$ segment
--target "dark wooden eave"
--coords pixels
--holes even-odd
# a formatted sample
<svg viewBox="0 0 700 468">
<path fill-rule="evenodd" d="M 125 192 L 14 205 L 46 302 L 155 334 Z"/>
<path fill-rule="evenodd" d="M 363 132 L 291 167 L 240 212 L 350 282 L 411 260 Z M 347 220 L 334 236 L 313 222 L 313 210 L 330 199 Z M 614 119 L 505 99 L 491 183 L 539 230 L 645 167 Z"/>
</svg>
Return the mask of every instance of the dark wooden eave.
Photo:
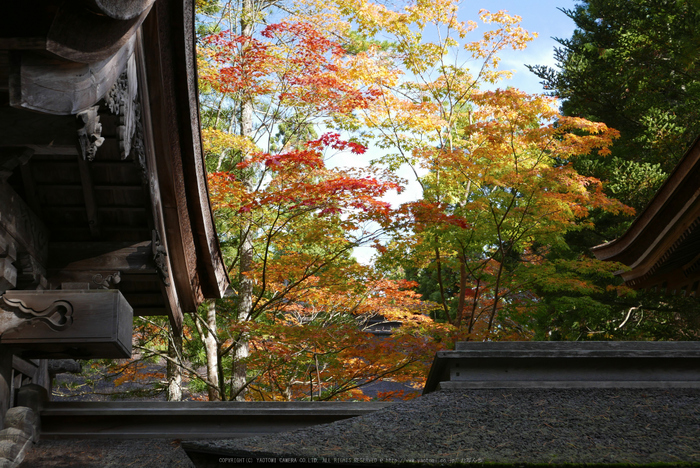
<svg viewBox="0 0 700 468">
<path fill-rule="evenodd" d="M 630 269 L 619 273 L 627 285 L 636 289 L 655 289 L 661 292 L 693 294 L 697 291 L 700 278 L 700 196 L 700 138 L 692 145 L 650 203 L 621 237 L 605 244 L 594 247 L 592 251 L 598 259 L 623 263 Z"/>
<path fill-rule="evenodd" d="M 28 231 L 36 231 L 49 240 L 33 257 L 37 271 L 20 266 L 20 260 L 11 259 L 18 271 L 17 289 L 45 288 L 58 289 L 87 285 L 91 288 L 118 288 L 138 315 L 168 315 L 175 326 L 180 326 L 184 312 L 194 311 L 205 298 L 220 298 L 228 286 L 209 201 L 200 131 L 196 70 L 193 1 L 182 0 L 126 0 L 111 12 L 114 2 L 99 0 L 76 2 L 58 0 L 36 0 L 12 5 L 16 21 L 0 20 L 0 184 L 9 190 L 4 199 L 18 202 L 17 219 L 30 212 L 33 225 Z M 124 155 L 123 122 L 108 108 L 107 95 L 127 69 L 137 80 L 143 153 Z M 78 139 L 79 128 L 89 138 L 105 138 L 89 161 Z M 88 128 L 86 112 L 93 112 L 99 119 L 102 131 Z M 2 236 L 10 237 L 0 215 L 0 258 L 5 257 Z M 32 246 L 15 239 L 21 258 Z M 71 88 L 71 76 L 89 76 L 95 79 L 81 80 Z M 91 34 L 105 34 L 91 43 Z M 111 279 L 118 271 L 122 281 Z M 102 21 L 98 29 L 90 20 Z"/>
</svg>

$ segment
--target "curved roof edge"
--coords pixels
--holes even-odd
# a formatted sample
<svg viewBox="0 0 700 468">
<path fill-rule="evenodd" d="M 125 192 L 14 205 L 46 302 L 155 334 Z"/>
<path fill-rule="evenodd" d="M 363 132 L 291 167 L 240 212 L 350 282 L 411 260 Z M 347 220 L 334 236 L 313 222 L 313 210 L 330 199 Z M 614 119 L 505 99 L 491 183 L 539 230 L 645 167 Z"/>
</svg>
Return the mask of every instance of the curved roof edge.
<svg viewBox="0 0 700 468">
<path fill-rule="evenodd" d="M 173 269 L 179 270 L 174 279 L 180 294 L 184 311 L 192 311 L 205 298 L 221 298 L 229 284 L 216 231 L 210 203 L 201 137 L 197 79 L 194 25 L 194 2 L 190 0 L 157 0 L 143 26 L 145 59 L 150 90 L 158 90 L 156 97 L 152 94 L 150 103 L 154 118 L 156 138 L 158 172 L 161 183 L 167 237 Z"/>
<path fill-rule="evenodd" d="M 596 246 L 590 249 L 599 260 L 617 261 L 630 266 L 640 263 L 678 223 L 680 217 L 687 212 L 693 201 L 698 198 L 700 185 L 697 181 L 700 176 L 700 137 L 690 147 L 649 204 L 633 222 L 629 229 L 620 237 L 609 242 Z"/>
</svg>

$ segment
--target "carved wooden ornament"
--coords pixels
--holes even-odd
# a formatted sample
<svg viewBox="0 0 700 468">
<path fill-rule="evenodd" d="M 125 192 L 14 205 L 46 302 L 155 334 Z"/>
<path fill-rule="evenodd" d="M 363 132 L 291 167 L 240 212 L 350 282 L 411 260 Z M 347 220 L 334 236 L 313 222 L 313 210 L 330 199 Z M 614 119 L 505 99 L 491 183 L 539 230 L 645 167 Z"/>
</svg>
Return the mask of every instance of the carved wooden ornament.
<svg viewBox="0 0 700 468">
<path fill-rule="evenodd" d="M 16 290 L 7 291 L 0 299 L 0 344 L 13 346 L 26 357 L 35 358 L 53 357 L 58 358 L 123 358 L 130 357 L 133 325 L 133 310 L 118 290 L 46 290 L 42 291 Z"/>
<path fill-rule="evenodd" d="M 102 126 L 99 122 L 99 116 L 98 112 L 99 106 L 93 106 L 87 110 L 78 114 L 77 117 L 83 122 L 84 126 L 78 130 L 78 134 L 82 158 L 88 161 L 93 161 L 95 157 L 97 149 L 104 143 L 104 137 L 101 136 Z"/>
</svg>

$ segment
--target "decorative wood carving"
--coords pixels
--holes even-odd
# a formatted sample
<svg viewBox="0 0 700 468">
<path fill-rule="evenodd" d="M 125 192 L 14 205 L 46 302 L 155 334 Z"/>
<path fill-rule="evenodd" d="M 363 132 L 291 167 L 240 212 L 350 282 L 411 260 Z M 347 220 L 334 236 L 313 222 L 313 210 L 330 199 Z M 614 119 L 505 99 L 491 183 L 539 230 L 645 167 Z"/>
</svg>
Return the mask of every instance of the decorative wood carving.
<svg viewBox="0 0 700 468">
<path fill-rule="evenodd" d="M 10 237 L 0 235 L 0 294 L 6 291 L 6 290 L 15 288 L 17 283 L 17 270 L 13 263 L 17 260 L 17 250 L 16 245 Z"/>
<path fill-rule="evenodd" d="M 157 230 L 152 230 L 152 247 L 153 257 L 158 271 L 165 286 L 170 286 L 169 277 L 169 263 L 165 246 L 162 244 L 160 236 Z"/>
<path fill-rule="evenodd" d="M 21 352 L 25 358 L 119 358 L 130 357 L 132 332 L 133 310 L 118 290 L 109 290 L 62 290 L 40 291 L 12 290 L 5 293 L 0 301 L 0 330 L 4 330 L 0 338 L 0 343 L 12 346 Z M 17 319 L 22 322 L 17 327 L 12 324 L 19 323 Z"/>
<path fill-rule="evenodd" d="M 101 146 L 105 139 L 101 135 L 102 127 L 99 121 L 99 106 L 94 106 L 80 113 L 76 116 L 83 122 L 84 126 L 78 130 L 78 135 L 81 152 L 83 160 L 92 161 L 94 160 L 97 149 Z"/>
<path fill-rule="evenodd" d="M 141 169 L 142 182 L 146 185 L 151 185 L 150 190 L 151 194 L 157 190 L 149 182 L 149 176 L 144 138 L 141 106 L 137 99 L 134 106 L 135 116 L 135 128 L 132 140 L 131 152 L 129 153 L 133 155 L 134 161 Z"/>
<path fill-rule="evenodd" d="M 101 289 L 110 289 L 110 286 L 115 286 L 121 282 L 121 273 L 118 271 L 106 277 L 100 273 L 95 274 L 92 279 L 92 283 L 96 285 Z"/>
<path fill-rule="evenodd" d="M 129 156 L 136 127 L 137 89 L 137 82 L 135 62 L 133 54 L 127 64 L 126 70 L 120 76 L 105 98 L 105 103 L 112 113 L 118 116 L 117 136 L 121 158 L 125 159 Z"/>
<path fill-rule="evenodd" d="M 0 303 L 0 337 L 5 333 L 30 324 L 43 323 L 52 330 L 57 331 L 66 330 L 73 322 L 73 307 L 71 303 L 60 299 L 53 302 L 48 306 L 37 310 L 33 308 L 30 301 L 26 301 L 21 298 L 12 298 L 10 294 L 6 293 L 2 298 L 3 303 Z"/>
</svg>

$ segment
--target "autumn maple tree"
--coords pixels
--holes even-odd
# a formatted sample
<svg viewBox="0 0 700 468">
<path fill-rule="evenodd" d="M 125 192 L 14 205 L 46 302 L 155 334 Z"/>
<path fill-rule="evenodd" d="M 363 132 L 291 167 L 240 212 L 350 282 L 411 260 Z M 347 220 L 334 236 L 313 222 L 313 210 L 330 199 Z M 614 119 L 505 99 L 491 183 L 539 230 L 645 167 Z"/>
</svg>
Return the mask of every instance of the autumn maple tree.
<svg viewBox="0 0 700 468">
<path fill-rule="evenodd" d="M 496 87 L 511 74 L 499 67 L 498 53 L 506 49 L 522 49 L 535 36 L 521 28 L 519 16 L 481 10 L 478 22 L 462 22 L 456 0 L 420 1 L 395 8 L 362 0 L 321 2 L 306 0 L 285 6 L 285 18 L 255 29 L 254 22 L 264 8 L 244 2 L 237 25 L 223 15 L 199 37 L 199 66 L 204 128 L 202 134 L 210 177 L 210 194 L 233 291 L 230 297 L 204 305 L 187 319 L 181 349 L 170 356 L 212 400 L 242 398 L 267 400 L 365 398 L 361 385 L 385 378 L 421 385 L 436 351 L 459 339 L 531 339 L 555 300 L 593 308 L 588 294 L 598 291 L 625 291 L 614 284 L 612 270 L 617 267 L 566 251 L 563 235 L 587 226 L 590 210 L 630 213 L 629 208 L 603 194 L 599 180 L 576 173 L 574 162 L 585 154 L 604 158 L 617 133 L 605 125 L 558 114 L 554 99 Z M 368 152 L 375 156 L 371 166 L 348 168 L 328 166 L 329 157 L 359 158 Z M 385 201 L 388 194 L 402 191 L 407 183 L 398 176 L 408 174 L 415 199 L 396 207 Z M 369 244 L 378 250 L 372 266 L 355 261 L 352 249 Z M 369 333 L 378 320 L 402 325 L 384 339 Z"/>
<path fill-rule="evenodd" d="M 530 316 L 545 291 L 591 292 L 602 287 L 576 270 L 592 271 L 611 282 L 613 266 L 582 257 L 555 260 L 552 250 L 562 246 L 565 233 L 585 227 L 589 210 L 631 213 L 629 208 L 605 196 L 597 179 L 578 175 L 572 164 L 578 157 L 592 153 L 604 158 L 617 132 L 601 124 L 559 115 L 554 100 L 525 94 L 514 89 L 493 90 L 510 72 L 500 69 L 498 54 L 505 49 L 522 49 L 534 36 L 520 27 L 520 18 L 501 11 L 493 13 L 482 9 L 478 17 L 486 31 L 479 34 L 476 22 L 460 22 L 458 3 L 447 0 L 437 2 L 416 2 L 399 11 L 363 1 L 316 4 L 316 19 L 341 34 L 380 37 L 392 45 L 386 49 L 371 45 L 354 56 L 349 74 L 378 97 L 367 107 L 337 122 L 344 129 L 360 128 L 362 136 L 386 151 L 374 164 L 394 170 L 407 167 L 422 195 L 419 200 L 402 205 L 392 227 L 392 239 L 376 245 L 382 254 L 378 262 L 387 271 L 401 271 L 432 277 L 426 296 L 441 305 L 433 317 L 461 329 L 463 339 L 529 339 L 532 335 Z M 328 18 L 346 13 L 353 21 L 333 26 Z"/>
<path fill-rule="evenodd" d="M 424 353 L 432 340 L 424 331 L 426 305 L 410 289 L 411 283 L 389 280 L 351 257 L 352 248 L 376 241 L 392 211 L 388 203 L 380 200 L 387 192 L 401 190 L 398 179 L 388 171 L 376 168 L 358 169 L 331 169 L 325 166 L 326 153 L 362 154 L 366 148 L 361 143 L 343 140 L 339 133 L 328 132 L 315 139 L 314 125 L 365 108 L 376 98 L 373 92 L 344 77 L 349 58 L 340 46 L 310 23 L 291 21 L 266 26 L 256 38 L 223 31 L 204 38 L 200 74 L 206 88 L 221 96 L 222 103 L 249 99 L 254 105 L 256 124 L 252 133 L 233 130 L 224 115 L 236 115 L 226 108 L 218 108 L 211 127 L 204 129 L 205 147 L 210 156 L 210 186 L 213 205 L 219 218 L 219 230 L 236 294 L 188 319 L 190 339 L 185 342 L 185 352 L 197 353 L 199 337 L 205 346 L 205 361 L 190 353 L 191 360 L 207 365 L 207 376 L 202 376 L 211 399 L 233 399 L 249 389 L 251 398 L 288 399 L 306 394 L 317 399 L 361 397 L 358 386 L 401 370 L 404 379 L 424 373 L 429 361 Z M 401 320 L 406 325 L 393 343 L 383 343 L 364 330 L 370 316 L 388 320 Z M 235 352 L 243 342 L 250 352 L 248 356 Z M 236 369 L 245 369 L 244 380 L 236 382 Z M 319 338 L 312 344 L 307 334 Z"/>
</svg>

